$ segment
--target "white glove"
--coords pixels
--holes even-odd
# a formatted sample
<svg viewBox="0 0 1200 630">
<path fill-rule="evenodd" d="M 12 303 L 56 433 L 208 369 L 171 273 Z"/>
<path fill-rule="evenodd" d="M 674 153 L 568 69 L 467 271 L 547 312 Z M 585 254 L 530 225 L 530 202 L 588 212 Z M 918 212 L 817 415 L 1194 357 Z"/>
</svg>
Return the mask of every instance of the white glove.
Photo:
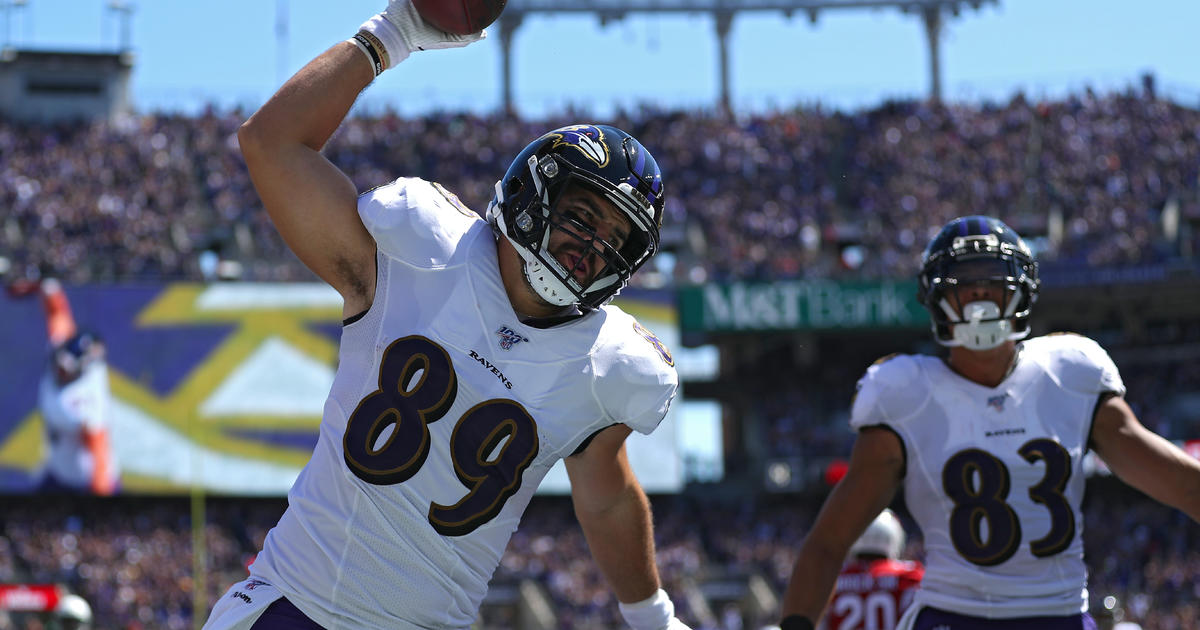
<svg viewBox="0 0 1200 630">
<path fill-rule="evenodd" d="M 674 616 L 674 605 L 664 590 L 659 589 L 655 594 L 645 600 L 631 604 L 619 603 L 619 610 L 629 626 L 635 630 L 691 630 L 688 626 Z"/>
<path fill-rule="evenodd" d="M 461 47 L 486 38 L 486 32 L 482 30 L 476 33 L 467 35 L 456 35 L 442 31 L 428 24 L 419 14 L 410 0 L 389 0 L 389 5 L 383 14 L 399 31 L 409 52 L 423 50 Z"/>
<path fill-rule="evenodd" d="M 378 52 L 377 74 L 398 64 L 415 51 L 461 47 L 486 38 L 486 31 L 465 35 L 457 35 L 444 32 L 430 25 L 422 18 L 409 0 L 390 0 L 387 9 L 367 20 L 360 28 L 360 35 L 365 32 L 373 36 L 374 42 L 370 36 L 364 41 L 360 39 L 357 43 L 372 62 L 377 63 L 369 48 L 378 44 L 384 49 Z"/>
</svg>

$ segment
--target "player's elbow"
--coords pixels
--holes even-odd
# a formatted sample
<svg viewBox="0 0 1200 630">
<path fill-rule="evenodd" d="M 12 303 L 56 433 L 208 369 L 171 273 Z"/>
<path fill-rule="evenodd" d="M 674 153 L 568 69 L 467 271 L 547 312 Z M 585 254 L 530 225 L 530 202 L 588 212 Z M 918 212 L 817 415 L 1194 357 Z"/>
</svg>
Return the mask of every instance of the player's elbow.
<svg viewBox="0 0 1200 630">
<path fill-rule="evenodd" d="M 244 159 L 248 162 L 263 154 L 269 141 L 262 125 L 253 116 L 241 124 L 237 132 L 237 138 Z"/>
<path fill-rule="evenodd" d="M 1188 458 L 1182 468 L 1180 485 L 1182 489 L 1180 498 L 1177 507 L 1198 523 L 1200 523 L 1200 466 L 1187 453 L 1179 453 L 1181 457 Z"/>
</svg>

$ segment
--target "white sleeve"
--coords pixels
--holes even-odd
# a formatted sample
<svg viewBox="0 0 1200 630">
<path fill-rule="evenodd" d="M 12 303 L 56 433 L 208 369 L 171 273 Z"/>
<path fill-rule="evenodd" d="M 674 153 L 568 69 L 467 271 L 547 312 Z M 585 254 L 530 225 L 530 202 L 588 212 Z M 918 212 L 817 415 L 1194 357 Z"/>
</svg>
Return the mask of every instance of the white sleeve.
<svg viewBox="0 0 1200 630">
<path fill-rule="evenodd" d="M 639 324 L 631 316 L 615 323 L 618 327 L 631 326 L 630 330 L 620 336 L 620 342 L 600 351 L 597 356 L 597 369 L 596 394 L 603 409 L 613 420 L 627 425 L 640 433 L 648 434 L 654 431 L 665 416 L 678 390 L 678 377 L 669 351 L 650 331 Z"/>
<path fill-rule="evenodd" d="M 1126 389 L 1117 367 L 1107 352 L 1096 341 L 1080 335 L 1068 333 L 1045 336 L 1041 339 L 1052 340 L 1059 343 L 1058 360 L 1064 387 L 1076 391 L 1099 394 L 1111 392 L 1121 396 L 1125 395 Z"/>
<path fill-rule="evenodd" d="M 864 427 L 884 424 L 889 426 L 911 416 L 928 398 L 926 388 L 914 387 L 918 380 L 920 368 L 911 355 L 888 355 L 870 366 L 858 382 L 850 414 L 850 426 L 857 431 Z"/>
<path fill-rule="evenodd" d="M 857 430 L 863 427 L 884 424 L 887 418 L 880 406 L 881 396 L 881 385 L 877 378 L 877 366 L 871 366 L 863 376 L 858 380 L 851 407 L 850 424 L 853 429 Z"/>
<path fill-rule="evenodd" d="M 1099 380 L 1099 392 L 1113 392 L 1121 396 L 1125 396 L 1126 390 L 1123 380 L 1115 363 L 1104 349 L 1095 343 L 1094 347 L 1096 352 L 1092 357 L 1100 371 Z"/>
<path fill-rule="evenodd" d="M 482 219 L 464 206 L 455 196 L 440 185 L 416 178 L 403 178 L 363 193 L 358 200 L 358 210 L 361 220 L 383 254 L 422 267 L 432 267 L 444 265 L 465 232 Z"/>
</svg>

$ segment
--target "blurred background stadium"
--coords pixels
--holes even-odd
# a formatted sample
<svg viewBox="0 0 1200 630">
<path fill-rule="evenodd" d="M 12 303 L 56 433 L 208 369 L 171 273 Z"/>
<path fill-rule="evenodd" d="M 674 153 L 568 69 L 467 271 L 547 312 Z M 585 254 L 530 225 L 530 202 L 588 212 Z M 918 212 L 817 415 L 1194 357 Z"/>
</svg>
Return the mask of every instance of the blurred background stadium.
<svg viewBox="0 0 1200 630">
<path fill-rule="evenodd" d="M 685 619 L 697 628 L 740 630 L 773 622 L 794 552 L 849 452 L 848 406 L 855 380 L 874 359 L 892 352 L 934 352 L 925 315 L 912 298 L 919 251 L 935 229 L 959 214 L 1002 217 L 1036 247 L 1045 282 L 1034 316 L 1035 334 L 1070 329 L 1100 340 L 1121 367 L 1131 404 L 1148 427 L 1200 454 L 1200 83 L 1166 69 L 1200 59 L 1197 40 L 1174 37 L 1196 8 L 1179 1 L 1111 10 L 1157 15 L 1162 25 L 1143 46 L 1165 48 L 1164 69 L 1129 52 L 1130 65 L 1059 65 L 1039 34 L 1059 33 L 1069 48 L 1075 27 L 1044 15 L 1024 25 L 1029 40 L 990 36 L 994 55 L 1043 55 L 1007 85 L 954 60 L 969 29 L 1029 12 L 1030 0 L 514 0 L 479 51 L 454 51 L 379 79 L 326 150 L 363 190 L 406 174 L 438 181 L 481 211 L 497 176 L 528 139 L 554 126 L 596 116 L 632 132 L 654 151 L 669 178 L 663 254 L 618 299 L 673 349 L 684 387 L 663 429 L 631 444 L 635 467 L 653 499 L 662 574 Z M 47 609 L 68 592 L 89 600 L 97 628 L 193 628 L 248 562 L 285 506 L 284 494 L 312 447 L 338 341 L 340 302 L 286 250 L 262 211 L 237 150 L 235 128 L 298 65 L 353 30 L 377 3 L 256 2 L 236 21 L 230 3 L 198 4 L 164 17 L 163 3 L 4 0 L 0 72 L 0 270 L 6 281 L 38 274 L 62 278 L 77 317 L 108 340 L 115 445 L 124 473 L 119 497 L 64 498 L 34 492 L 45 450 L 35 392 L 46 358 L 45 325 L 37 302 L 0 300 L 0 628 L 53 628 Z M 1113 607 L 1150 629 L 1200 629 L 1200 526 L 1129 489 L 1092 464 L 1084 530 L 1094 608 Z M 482 628 L 617 628 L 615 602 L 591 562 L 572 515 L 562 470 L 550 476 L 511 543 L 482 612 Z M 794 58 L 796 41 L 841 33 L 872 67 L 855 67 L 846 48 Z M 1112 24 L 1092 2 L 1065 10 L 1079 23 Z M 921 538 L 911 531 L 908 557 L 921 558 Z M 901 52 L 887 48 L 897 29 L 907 43 Z M 249 71 L 232 73 L 230 59 L 243 58 Z M 831 72 L 842 87 L 819 93 Z M 877 67 L 906 80 L 876 80 Z"/>
</svg>

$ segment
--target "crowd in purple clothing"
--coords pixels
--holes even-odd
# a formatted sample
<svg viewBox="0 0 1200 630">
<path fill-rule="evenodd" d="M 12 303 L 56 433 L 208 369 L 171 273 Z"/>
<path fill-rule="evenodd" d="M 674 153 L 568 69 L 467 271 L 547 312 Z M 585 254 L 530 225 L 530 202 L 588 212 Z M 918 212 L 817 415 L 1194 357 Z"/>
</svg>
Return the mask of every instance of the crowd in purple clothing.
<svg viewBox="0 0 1200 630">
<path fill-rule="evenodd" d="M 0 583 L 58 583 L 83 596 L 91 605 L 98 629 L 145 630 L 183 630 L 192 628 L 194 587 L 192 522 L 186 499 L 133 500 L 67 499 L 60 497 L 5 497 L 5 508 L 0 514 Z M 254 551 L 282 509 L 277 502 L 244 502 L 237 505 L 212 504 L 204 532 L 207 554 L 204 606 L 209 606 L 244 570 Z M 22 625 L 8 625 L 0 612 L 0 629 L 31 627 L 34 618 L 21 619 Z"/>
<path fill-rule="evenodd" d="M 784 277 L 871 277 L 911 275 L 930 232 L 963 213 L 1000 216 L 1035 241 L 1044 260 L 1096 266 L 1161 262 L 1191 255 L 1200 236 L 1190 225 L 1200 219 L 1200 111 L 1156 97 L 1150 85 L 1138 90 L 1034 102 L 1019 95 L 1002 104 L 957 106 L 901 101 L 850 113 L 808 108 L 732 118 L 710 113 L 648 110 L 619 114 L 610 122 L 633 132 L 656 154 L 667 176 L 666 240 L 677 254 L 664 279 L 677 282 Z M 205 250 L 240 264 L 242 277 L 259 280 L 313 279 L 283 245 L 262 209 L 240 156 L 235 134 L 245 111 L 209 111 L 196 116 L 149 115 L 108 122 L 31 126 L 0 120 L 0 250 L 16 268 L 42 263 L 74 282 L 201 278 L 210 273 L 197 261 Z M 330 159 L 349 173 L 360 191 L 408 175 L 439 181 L 481 213 L 491 197 L 494 183 L 524 144 L 544 130 L 585 118 L 568 115 L 553 119 L 523 120 L 503 115 L 439 114 L 411 117 L 384 115 L 348 119 L 325 150 Z"/>
<path fill-rule="evenodd" d="M 197 586 L 188 500 L 179 498 L 104 499 L 69 501 L 14 497 L 0 517 L 0 582 L 56 582 L 67 586 L 90 601 L 100 630 L 182 629 L 193 627 L 193 587 Z M 1200 533 L 1186 515 L 1155 503 L 1109 478 L 1090 481 L 1083 529 L 1094 607 L 1107 595 L 1116 595 L 1128 618 L 1140 621 L 1147 630 L 1187 630 L 1200 624 Z M 706 630 L 735 630 L 719 609 L 698 611 L 684 594 L 710 580 L 759 576 L 777 593 L 782 593 L 800 542 L 815 517 L 823 493 L 726 503 L 686 495 L 654 498 L 658 560 L 665 588 L 673 593 L 682 618 Z M 542 584 L 561 627 L 585 629 L 620 627 L 615 600 L 587 553 L 585 542 L 566 498 L 543 497 L 535 499 L 510 543 L 492 583 L 494 587 L 527 578 Z M 211 606 L 230 584 L 245 577 L 248 563 L 285 506 L 278 499 L 218 499 L 207 503 L 204 606 Z M 512 611 L 485 606 L 481 622 L 490 630 L 511 629 Z M 739 621 L 748 629 L 773 620 L 773 611 L 763 614 L 746 613 Z M 906 557 L 922 558 L 919 534 L 912 530 Z M 16 626 L 0 614 L 0 629 L 34 626 Z"/>
</svg>

